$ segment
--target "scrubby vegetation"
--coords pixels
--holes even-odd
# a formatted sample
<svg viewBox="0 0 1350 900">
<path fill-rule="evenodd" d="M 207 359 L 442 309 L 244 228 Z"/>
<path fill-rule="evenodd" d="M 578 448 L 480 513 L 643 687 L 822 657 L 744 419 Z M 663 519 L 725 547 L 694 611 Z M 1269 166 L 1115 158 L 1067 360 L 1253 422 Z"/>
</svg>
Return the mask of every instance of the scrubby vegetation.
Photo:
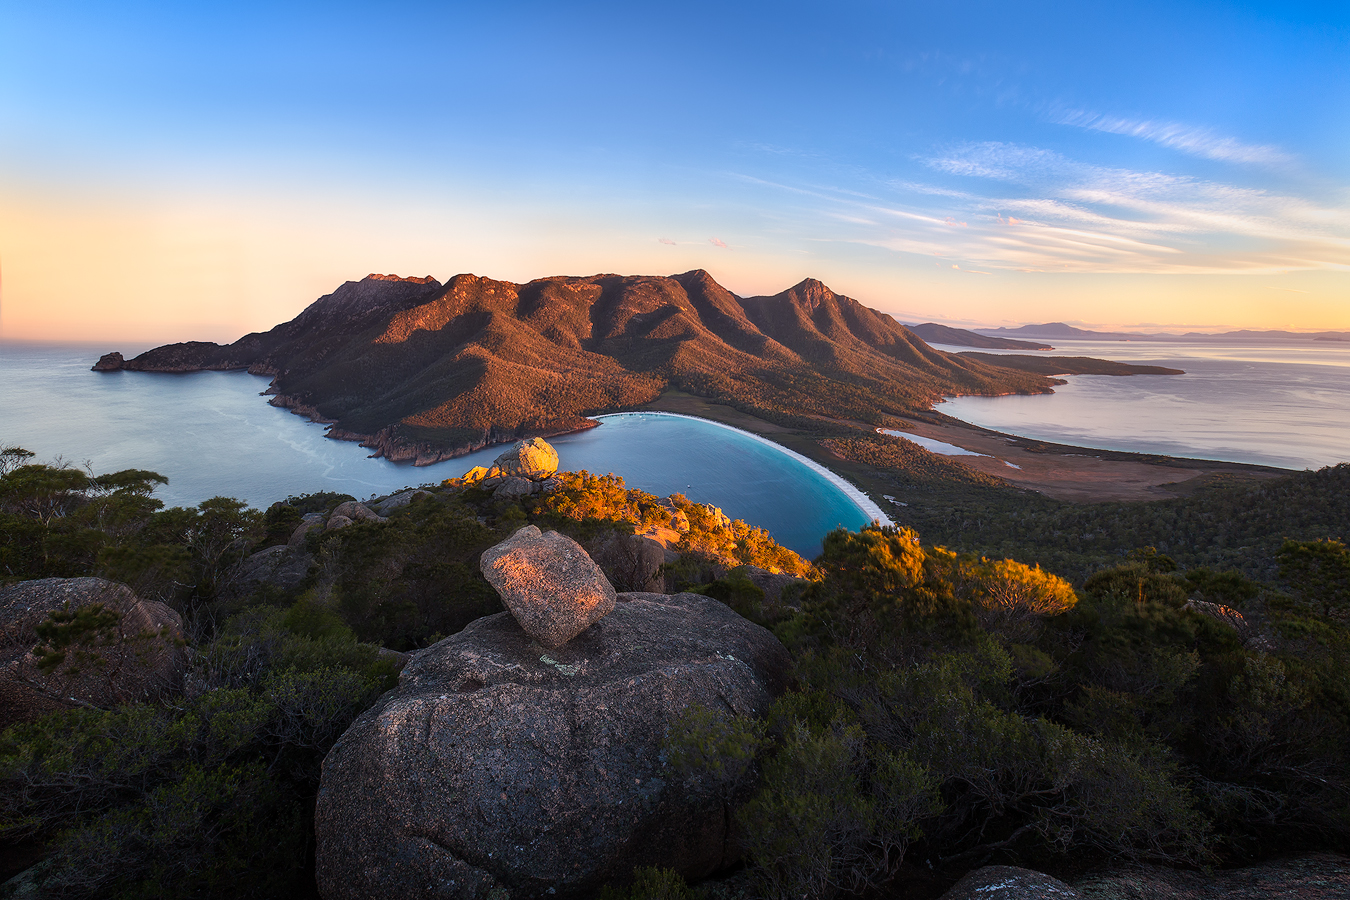
<svg viewBox="0 0 1350 900">
<path fill-rule="evenodd" d="M 20 863 L 43 859 L 44 892 L 56 897 L 286 897 L 312 895 L 312 806 L 322 757 L 354 717 L 394 682 L 400 651 L 425 646 L 502 607 L 476 566 L 479 554 L 530 520 L 587 541 L 650 527 L 681 524 L 678 545 L 690 561 L 667 577 L 675 588 L 720 577 L 743 563 L 802 575 L 812 567 L 759 530 L 678 496 L 664 500 L 628 488 L 617 477 L 563 472 L 558 492 L 514 501 L 497 501 L 486 491 L 453 483 L 433 489 L 382 523 L 361 522 L 336 531 L 312 530 L 298 549 L 313 556 L 309 576 L 293 587 L 238 582 L 251 553 L 288 542 L 307 514 L 327 514 L 349 495 L 320 494 L 291 497 L 261 513 L 228 498 L 213 498 L 192 509 L 166 509 L 151 495 L 162 476 L 137 470 L 98 476 L 69 466 L 33 464 L 28 452 L 9 447 L 0 457 L 0 585 L 36 578 L 95 575 L 127 583 L 145 598 L 165 601 L 182 614 L 192 649 L 184 694 L 165 702 L 63 712 L 0 732 L 0 848 Z M 38 633 L 67 635 L 56 617 Z"/>
<path fill-rule="evenodd" d="M 287 587 L 239 579 L 251 553 L 290 542 L 307 515 L 329 513 L 346 495 L 295 496 L 261 513 L 221 497 L 188 509 L 165 509 L 152 496 L 160 475 L 135 471 L 103 475 L 41 464 L 15 448 L 0 453 L 0 580 L 101 574 L 181 612 L 192 649 L 184 692 L 161 702 L 65 711 L 0 732 L 0 846 L 11 872 L 37 861 L 50 896 L 276 897 L 312 895 L 312 806 L 321 758 L 353 718 L 394 682 L 401 651 L 425 646 L 501 606 L 477 571 L 477 555 L 527 522 L 566 531 L 585 545 L 653 528 L 668 530 L 683 558 L 663 573 L 669 590 L 695 586 L 775 632 L 794 655 L 795 683 L 763 721 L 692 709 L 668 738 L 672 766 L 726 773 L 748 861 L 717 883 L 687 886 L 675 873 L 647 868 L 605 890 L 607 898 L 866 897 L 903 891 L 933 894 L 965 870 L 994 861 L 1069 874 L 1105 861 L 1128 859 L 1220 866 L 1294 850 L 1350 847 L 1350 555 L 1343 543 L 1350 465 L 1261 484 L 1219 484 L 1187 500 L 1073 507 L 970 481 L 945 494 L 948 509 L 910 507 L 932 530 L 878 527 L 829 535 L 814 565 L 710 507 L 630 490 L 615 475 L 562 474 L 557 491 L 508 502 L 456 481 L 433 487 L 382 522 L 360 522 L 332 532 L 314 526 L 294 546 L 313 560 L 306 577 Z M 791 589 L 770 596 L 747 577 L 747 565 L 806 577 Z M 878 439 L 845 449 L 884 452 L 903 444 Z"/>
<path fill-rule="evenodd" d="M 1238 571 L 1259 582 L 1274 582 L 1280 578 L 1278 555 L 1285 539 L 1309 541 L 1350 534 L 1350 463 L 1258 481 L 1234 477 L 1215 478 L 1186 498 L 1143 502 L 1068 503 L 1009 487 L 994 487 L 928 478 L 923 465 L 895 469 L 895 496 L 909 504 L 889 510 L 894 519 L 921 532 L 927 540 L 961 550 L 1040 563 L 1044 567 L 1079 582 L 1097 569 L 1116 563 L 1135 548 L 1152 545 L 1187 568 L 1203 567 Z"/>
<path fill-rule="evenodd" d="M 1345 848 L 1350 837 L 1350 634 L 1343 620 L 1233 573 L 1180 569 L 1166 556 L 1149 549 L 1090 577 L 1076 593 L 1061 579 L 1011 561 L 996 562 L 924 546 L 910 529 L 875 528 L 829 535 L 819 565 L 823 573 L 795 609 L 768 609 L 761 617 L 795 653 L 798 681 L 760 724 L 694 712 L 670 738 L 675 758 L 687 765 L 739 765 L 751 785 L 738 814 L 750 860 L 736 890 L 754 897 L 855 896 L 951 879 L 962 870 L 994 861 L 1066 873 L 1124 858 L 1194 866 L 1248 860 L 1283 851 Z M 1218 604 L 1241 605 L 1243 616 Z"/>
</svg>

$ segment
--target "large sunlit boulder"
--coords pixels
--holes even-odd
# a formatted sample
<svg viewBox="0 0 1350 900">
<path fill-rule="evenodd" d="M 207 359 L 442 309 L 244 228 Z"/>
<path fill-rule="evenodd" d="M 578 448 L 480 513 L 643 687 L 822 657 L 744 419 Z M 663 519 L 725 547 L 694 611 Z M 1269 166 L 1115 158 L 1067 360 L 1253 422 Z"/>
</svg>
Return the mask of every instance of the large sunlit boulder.
<svg viewBox="0 0 1350 900">
<path fill-rule="evenodd" d="M 745 716 L 762 714 L 787 683 L 791 657 L 771 633 L 705 596 L 621 593 L 613 611 L 557 650 L 544 652 L 506 612 L 476 620 L 461 632 L 413 655 L 396 686 L 354 722 L 325 758 L 316 808 L 316 877 L 325 900 L 471 900 L 507 893 L 513 898 L 591 898 L 601 886 L 647 865 L 673 869 L 692 881 L 733 864 L 738 851 L 729 829 L 736 788 L 735 775 L 681 773 L 671 768 L 663 742 L 673 723 L 693 706 Z"/>
</svg>

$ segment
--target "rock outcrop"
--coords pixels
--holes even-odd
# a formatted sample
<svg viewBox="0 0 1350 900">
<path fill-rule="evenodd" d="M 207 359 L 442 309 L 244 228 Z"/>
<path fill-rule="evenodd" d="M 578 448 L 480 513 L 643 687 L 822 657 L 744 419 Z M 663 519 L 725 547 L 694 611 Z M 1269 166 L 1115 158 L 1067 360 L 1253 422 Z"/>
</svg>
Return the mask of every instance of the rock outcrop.
<svg viewBox="0 0 1350 900">
<path fill-rule="evenodd" d="M 729 835 L 731 785 L 681 779 L 663 763 L 662 741 L 672 721 L 690 706 L 702 706 L 739 715 L 761 714 L 786 683 L 790 657 L 774 637 L 714 600 L 695 595 L 622 594 L 613 612 L 555 652 L 543 653 L 507 612 L 479 619 L 460 632 L 413 656 L 396 687 L 356 720 L 325 759 L 316 810 L 316 864 L 318 887 L 326 900 L 376 900 L 408 897 L 469 900 L 503 887 L 513 899 L 589 897 L 600 885 L 644 864 L 672 868 L 693 880 L 733 863 L 735 846 Z"/>
<path fill-rule="evenodd" d="M 942 896 L 941 900 L 1081 900 L 1081 895 L 1067 884 L 1053 877 L 1031 870 L 1012 866 L 992 865 L 978 869 L 967 874 Z"/>
<path fill-rule="evenodd" d="M 1075 880 L 1074 887 L 1085 900 L 1274 900 L 1278 898 L 1297 898 L 1301 900 L 1342 900 L 1350 896 L 1350 857 L 1335 853 L 1317 853 L 1298 857 L 1277 859 L 1251 867 L 1203 872 L 1195 872 L 1150 865 L 1136 866 Z"/>
<path fill-rule="evenodd" d="M 783 599 L 784 592 L 798 585 L 807 585 L 806 580 L 786 573 L 774 572 L 758 567 L 746 565 L 738 567 L 733 571 L 742 575 L 757 587 L 764 592 L 766 599 L 775 604 L 780 603 Z"/>
<path fill-rule="evenodd" d="M 556 450 L 540 437 L 518 441 L 512 447 L 498 456 L 490 468 L 481 466 L 473 467 L 457 480 L 462 484 L 492 491 L 495 498 L 507 500 L 520 499 L 533 494 L 548 493 L 559 488 L 561 483 L 554 477 L 558 466 L 558 456 Z"/>
<path fill-rule="evenodd" d="M 330 515 L 330 522 L 333 517 L 345 517 L 354 522 L 360 521 L 381 523 L 388 520 L 358 501 L 345 501 L 337 506 Z"/>
<path fill-rule="evenodd" d="M 119 371 L 123 369 L 125 365 L 125 360 L 122 354 L 114 351 L 103 355 L 100 358 L 91 368 L 92 371 Z"/>
<path fill-rule="evenodd" d="M 378 515 L 387 517 L 390 513 L 408 506 L 415 500 L 419 498 L 429 498 L 434 496 L 431 492 L 421 489 L 409 489 L 393 495 L 374 504 L 373 509 Z"/>
<path fill-rule="evenodd" d="M 241 597 L 253 592 L 266 583 L 282 589 L 294 588 L 303 581 L 313 560 L 313 555 L 303 552 L 303 534 L 301 543 L 271 546 L 252 554 L 242 561 L 230 581 L 229 590 L 233 596 Z M 303 523 L 297 530 L 306 527 Z"/>
<path fill-rule="evenodd" d="M 69 579 L 54 578 L 22 582 L 0 590 L 0 728 L 60 709 L 78 706 L 110 707 L 121 703 L 150 699 L 179 687 L 186 664 L 181 617 L 165 604 L 141 599 L 125 585 L 99 578 L 88 577 Z M 57 631 L 44 638 L 38 628 L 56 624 Z"/>
<path fill-rule="evenodd" d="M 325 524 L 324 516 L 320 513 L 312 513 L 304 516 L 301 522 L 295 529 L 289 539 L 288 545 L 293 548 L 303 547 L 309 533 L 317 529 L 322 530 Z"/>
<path fill-rule="evenodd" d="M 546 648 L 560 647 L 612 611 L 615 604 L 615 590 L 601 570 L 579 544 L 559 531 L 541 532 L 537 526 L 529 525 L 518 530 L 507 540 L 483 552 L 479 568 L 525 632 Z"/>
<path fill-rule="evenodd" d="M 540 437 L 519 441 L 513 447 L 499 455 L 494 462 L 494 466 L 509 476 L 516 476 L 536 481 L 541 481 L 550 477 L 557 472 L 559 460 L 556 450 Z"/>
<path fill-rule="evenodd" d="M 662 544 L 648 536 L 616 533 L 608 533 L 588 543 L 587 551 L 611 583 L 620 591 L 665 592 L 665 578 L 660 568 L 666 560 L 666 551 Z"/>
</svg>

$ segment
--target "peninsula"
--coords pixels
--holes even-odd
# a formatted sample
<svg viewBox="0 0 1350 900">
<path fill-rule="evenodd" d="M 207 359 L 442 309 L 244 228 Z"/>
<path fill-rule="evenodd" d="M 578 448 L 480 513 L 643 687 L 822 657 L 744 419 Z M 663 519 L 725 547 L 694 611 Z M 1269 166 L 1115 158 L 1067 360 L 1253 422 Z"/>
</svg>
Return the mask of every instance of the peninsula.
<svg viewBox="0 0 1350 900">
<path fill-rule="evenodd" d="M 594 414 L 644 408 L 671 390 L 691 394 L 788 427 L 839 418 L 879 425 L 929 409 L 944 396 L 1048 393 L 1059 381 L 994 357 L 936 351 L 898 321 L 810 279 L 773 296 L 737 297 L 703 270 L 666 277 L 608 275 L 542 278 L 522 285 L 464 274 L 447 281 L 373 274 L 320 298 L 291 321 L 226 345 L 194 341 L 160 346 L 129 360 L 107 353 L 94 368 L 160 372 L 241 369 L 272 376 L 271 402 L 330 425 L 330 437 L 360 441 L 378 456 L 425 465 L 497 443 L 590 428 Z"/>
</svg>

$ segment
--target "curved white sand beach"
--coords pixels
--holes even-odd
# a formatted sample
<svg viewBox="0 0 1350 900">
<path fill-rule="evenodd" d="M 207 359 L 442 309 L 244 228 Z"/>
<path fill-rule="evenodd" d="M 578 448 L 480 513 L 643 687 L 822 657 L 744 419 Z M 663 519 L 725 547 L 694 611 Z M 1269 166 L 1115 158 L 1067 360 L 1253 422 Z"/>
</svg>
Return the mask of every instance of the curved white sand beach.
<svg viewBox="0 0 1350 900">
<path fill-rule="evenodd" d="M 759 435 L 710 419 L 685 414 L 660 411 L 635 412 L 606 414 L 592 417 L 597 420 L 625 416 L 662 416 L 694 420 L 732 431 L 766 445 L 804 465 L 819 474 L 840 490 L 867 516 L 883 525 L 895 524 L 869 496 L 842 477 L 814 460 Z"/>
</svg>

